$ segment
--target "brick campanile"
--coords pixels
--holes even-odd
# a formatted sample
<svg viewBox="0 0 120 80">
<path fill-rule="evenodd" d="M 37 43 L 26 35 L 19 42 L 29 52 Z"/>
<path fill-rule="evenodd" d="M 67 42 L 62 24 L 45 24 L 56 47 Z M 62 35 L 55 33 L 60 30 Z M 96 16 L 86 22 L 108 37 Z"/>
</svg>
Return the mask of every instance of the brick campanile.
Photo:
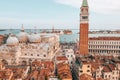
<svg viewBox="0 0 120 80">
<path fill-rule="evenodd" d="M 89 54 L 88 53 L 88 37 L 89 23 L 89 9 L 87 0 L 83 0 L 83 2 L 81 8 L 80 21 L 80 31 L 79 40 L 80 38 L 79 43 L 79 48 L 80 46 L 79 51 L 80 49 L 80 54 L 85 55 Z"/>
</svg>

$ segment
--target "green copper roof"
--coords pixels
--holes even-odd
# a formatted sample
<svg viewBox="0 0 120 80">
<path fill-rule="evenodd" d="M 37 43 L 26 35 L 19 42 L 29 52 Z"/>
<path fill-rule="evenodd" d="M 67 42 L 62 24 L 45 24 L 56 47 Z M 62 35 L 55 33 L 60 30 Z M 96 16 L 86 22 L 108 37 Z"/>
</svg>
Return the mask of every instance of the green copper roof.
<svg viewBox="0 0 120 80">
<path fill-rule="evenodd" d="M 88 4 L 87 0 L 83 0 L 82 7 L 87 7 L 88 5 Z"/>
</svg>

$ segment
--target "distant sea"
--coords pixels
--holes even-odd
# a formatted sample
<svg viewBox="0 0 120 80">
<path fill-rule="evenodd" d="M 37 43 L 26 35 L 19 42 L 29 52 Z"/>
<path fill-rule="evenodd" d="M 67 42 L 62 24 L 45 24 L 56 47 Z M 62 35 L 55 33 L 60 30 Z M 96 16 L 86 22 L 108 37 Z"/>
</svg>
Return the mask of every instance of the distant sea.
<svg viewBox="0 0 120 80">
<path fill-rule="evenodd" d="M 60 37 L 60 42 L 76 42 L 76 40 L 79 40 L 79 33 L 78 35 L 79 31 L 78 29 L 72 29 L 72 34 L 71 35 L 61 34 Z M 11 33 L 16 34 L 20 33 L 20 29 L 6 29 L 1 31 L 0 30 L 0 34 L 3 34 L 1 35 L 6 34 L 7 34 Z M 93 37 L 106 36 L 111 37 L 109 36 L 114 37 L 120 37 L 120 34 L 89 34 L 89 37 Z M 26 29 L 25 32 L 29 33 L 33 32 L 32 33 L 36 32 L 39 33 L 44 30 L 49 31 L 51 31 L 51 29 L 36 29 L 38 30 L 32 29 Z M 62 29 L 59 31 L 64 31 Z"/>
</svg>

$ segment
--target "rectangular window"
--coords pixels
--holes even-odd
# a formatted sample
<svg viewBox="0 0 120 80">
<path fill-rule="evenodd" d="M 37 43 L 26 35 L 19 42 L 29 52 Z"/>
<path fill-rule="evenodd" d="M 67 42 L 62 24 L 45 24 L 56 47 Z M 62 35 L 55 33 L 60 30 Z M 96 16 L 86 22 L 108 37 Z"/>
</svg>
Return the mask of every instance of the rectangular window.
<svg viewBox="0 0 120 80">
<path fill-rule="evenodd" d="M 69 55 L 66 56 L 69 57 Z"/>
<path fill-rule="evenodd" d="M 107 75 L 104 76 L 107 78 Z"/>
<path fill-rule="evenodd" d="M 90 72 L 90 70 L 87 70 L 87 72 Z"/>
<path fill-rule="evenodd" d="M 114 80 L 114 77 L 113 78 Z"/>
<path fill-rule="evenodd" d="M 89 68 L 91 66 L 88 65 L 87 67 Z"/>
<path fill-rule="evenodd" d="M 46 55 L 43 56 L 46 57 Z"/>
<path fill-rule="evenodd" d="M 84 72 L 82 71 L 81 69 L 80 73 Z"/>
<path fill-rule="evenodd" d="M 82 19 L 88 19 L 88 16 L 82 16 Z"/>
</svg>

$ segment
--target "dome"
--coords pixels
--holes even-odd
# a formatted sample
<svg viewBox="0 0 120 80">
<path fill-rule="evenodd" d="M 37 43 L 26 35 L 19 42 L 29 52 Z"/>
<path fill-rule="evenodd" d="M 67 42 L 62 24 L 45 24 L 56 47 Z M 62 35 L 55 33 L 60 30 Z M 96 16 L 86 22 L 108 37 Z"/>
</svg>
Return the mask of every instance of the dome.
<svg viewBox="0 0 120 80">
<path fill-rule="evenodd" d="M 21 42 L 27 42 L 28 40 L 28 34 L 25 32 L 20 32 L 17 36 L 17 37 L 20 43 Z"/>
<path fill-rule="evenodd" d="M 29 42 L 38 43 L 41 41 L 40 35 L 38 34 L 32 34 L 30 35 L 29 36 Z"/>
<path fill-rule="evenodd" d="M 9 36 L 7 40 L 7 45 L 10 46 L 14 46 L 18 44 L 19 43 L 18 39 L 14 36 Z"/>
</svg>

